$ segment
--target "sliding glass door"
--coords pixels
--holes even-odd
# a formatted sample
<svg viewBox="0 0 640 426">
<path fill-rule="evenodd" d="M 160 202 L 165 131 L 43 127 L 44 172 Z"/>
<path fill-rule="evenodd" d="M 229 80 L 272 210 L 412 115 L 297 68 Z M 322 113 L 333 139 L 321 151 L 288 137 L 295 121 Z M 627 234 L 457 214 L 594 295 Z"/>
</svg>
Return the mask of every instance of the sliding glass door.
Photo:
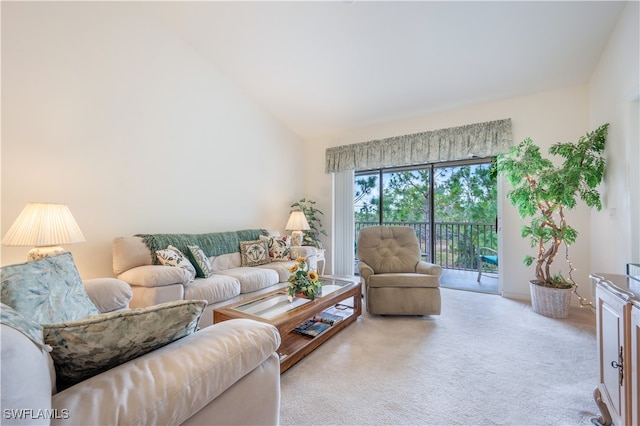
<svg viewBox="0 0 640 426">
<path fill-rule="evenodd" d="M 490 159 L 482 162 L 461 162 L 441 164 L 433 164 L 409 168 L 385 169 L 356 173 L 354 185 L 355 242 L 359 230 L 366 226 L 379 225 L 395 226 L 399 225 L 413 227 L 419 240 L 421 253 L 425 260 L 436 263 L 447 269 L 465 271 L 478 271 L 477 255 L 480 247 L 487 247 L 497 250 L 497 188 L 495 175 L 491 173 Z"/>
</svg>

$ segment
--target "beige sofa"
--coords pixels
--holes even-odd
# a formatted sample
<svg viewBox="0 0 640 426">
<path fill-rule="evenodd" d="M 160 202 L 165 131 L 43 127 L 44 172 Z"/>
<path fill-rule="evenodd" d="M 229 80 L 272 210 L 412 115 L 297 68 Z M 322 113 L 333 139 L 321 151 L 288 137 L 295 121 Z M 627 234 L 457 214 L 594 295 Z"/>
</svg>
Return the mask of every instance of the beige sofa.
<svg viewBox="0 0 640 426">
<path fill-rule="evenodd" d="M 54 365 L 54 352 L 61 349 L 44 346 L 29 329 L 23 313 L 18 323 L 9 315 L 13 307 L 3 306 L 0 329 L 1 369 L 0 409 L 3 425 L 114 425 L 118 424 L 179 425 L 275 425 L 279 423 L 280 392 L 280 366 L 276 350 L 280 344 L 280 335 L 274 326 L 251 320 L 231 320 L 201 330 L 62 389 L 56 386 L 59 365 Z M 127 306 L 132 295 L 130 286 L 114 278 L 89 280 L 83 283 L 87 296 L 101 314 L 87 317 L 92 318 L 130 313 Z M 10 296 L 5 300 L 6 281 L 15 278 L 17 265 L 11 265 L 13 278 L 8 278 L 3 269 L 3 302 L 9 303 Z M 27 275 L 20 287 L 32 282 L 31 275 Z M 55 301 L 60 295 L 46 298 Z M 24 263 L 28 268 L 33 262 Z"/>
<path fill-rule="evenodd" d="M 257 266 L 244 266 L 239 247 L 241 242 L 279 236 L 279 232 L 260 229 L 200 234 L 149 234 L 126 237 L 118 237 L 113 240 L 113 270 L 119 279 L 131 285 L 133 292 L 132 307 L 144 307 L 175 300 L 206 300 L 208 305 L 200 321 L 200 327 L 207 327 L 213 323 L 213 310 L 221 306 L 249 298 L 287 286 L 287 280 L 290 275 L 289 269 L 297 257 L 307 257 L 310 268 L 316 269 L 316 248 L 307 246 L 290 247 L 288 260 L 273 261 Z M 165 248 L 169 243 L 184 252 L 188 250 L 186 245 L 193 244 L 203 247 L 213 269 L 213 274 L 207 278 L 197 277 L 192 280 L 182 268 L 160 265 L 155 254 L 155 250 Z"/>
</svg>

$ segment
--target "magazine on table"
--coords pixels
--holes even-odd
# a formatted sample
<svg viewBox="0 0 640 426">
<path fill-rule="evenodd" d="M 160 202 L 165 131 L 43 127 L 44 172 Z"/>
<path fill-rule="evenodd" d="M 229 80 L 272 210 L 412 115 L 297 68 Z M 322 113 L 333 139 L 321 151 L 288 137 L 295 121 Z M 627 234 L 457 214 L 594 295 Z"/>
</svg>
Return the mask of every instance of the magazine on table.
<svg viewBox="0 0 640 426">
<path fill-rule="evenodd" d="M 336 305 L 331 307 L 323 311 L 323 313 L 339 316 L 343 319 L 344 319 L 352 315 L 353 315 L 354 311 L 353 307 L 346 305 L 342 304 L 338 304 Z"/>
<path fill-rule="evenodd" d="M 326 323 L 315 321 L 312 319 L 308 319 L 293 330 L 294 332 L 310 337 L 315 337 L 317 336 L 332 326 Z"/>
<path fill-rule="evenodd" d="M 353 308 L 346 305 L 338 304 L 327 309 L 315 315 L 298 326 L 293 331 L 300 334 L 311 337 L 315 337 L 333 325 L 338 323 L 353 314 Z"/>
</svg>

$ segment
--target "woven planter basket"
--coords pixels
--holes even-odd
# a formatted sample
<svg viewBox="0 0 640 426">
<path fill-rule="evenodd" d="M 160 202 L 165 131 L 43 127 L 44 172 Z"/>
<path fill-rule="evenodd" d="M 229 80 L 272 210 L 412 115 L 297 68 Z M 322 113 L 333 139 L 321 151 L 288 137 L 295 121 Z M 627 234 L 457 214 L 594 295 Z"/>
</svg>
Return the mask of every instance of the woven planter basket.
<svg viewBox="0 0 640 426">
<path fill-rule="evenodd" d="M 535 313 L 548 317 L 561 319 L 569 317 L 571 297 L 573 288 L 564 289 L 560 289 L 541 286 L 530 282 L 530 288 L 532 308 Z"/>
</svg>

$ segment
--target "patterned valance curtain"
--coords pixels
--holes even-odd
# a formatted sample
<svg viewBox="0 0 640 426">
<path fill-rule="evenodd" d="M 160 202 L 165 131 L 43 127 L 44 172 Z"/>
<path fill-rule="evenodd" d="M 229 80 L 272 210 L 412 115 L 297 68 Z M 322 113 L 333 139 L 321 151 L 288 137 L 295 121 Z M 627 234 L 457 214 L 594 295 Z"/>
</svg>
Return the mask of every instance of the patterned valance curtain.
<svg viewBox="0 0 640 426">
<path fill-rule="evenodd" d="M 507 151 L 512 144 L 512 134 L 511 119 L 499 120 L 407 135 L 329 148 L 326 151 L 326 173 L 350 170 L 358 171 L 372 169 L 413 165 L 466 159 L 474 157 L 483 158 L 494 156 Z"/>
</svg>

